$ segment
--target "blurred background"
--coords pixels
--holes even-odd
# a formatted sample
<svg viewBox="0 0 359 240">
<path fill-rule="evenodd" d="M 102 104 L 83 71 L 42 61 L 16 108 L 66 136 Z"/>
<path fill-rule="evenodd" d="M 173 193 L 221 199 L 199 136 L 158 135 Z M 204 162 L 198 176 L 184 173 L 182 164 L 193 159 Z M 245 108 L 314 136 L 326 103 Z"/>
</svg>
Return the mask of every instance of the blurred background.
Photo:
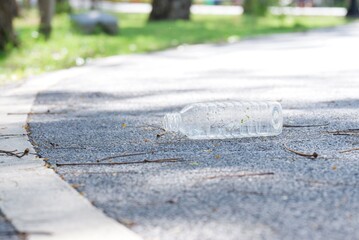
<svg viewBox="0 0 359 240">
<path fill-rule="evenodd" d="M 141 53 L 162 50 L 168 48 L 178 48 L 187 44 L 214 43 L 234 43 L 244 38 L 261 35 L 302 31 L 318 28 L 338 26 L 355 20 L 359 15 L 357 0 L 192 0 L 67 0 L 1 0 L 0 5 L 0 86 L 5 84 L 50 71 L 83 65 L 96 58 L 122 54 Z"/>
</svg>

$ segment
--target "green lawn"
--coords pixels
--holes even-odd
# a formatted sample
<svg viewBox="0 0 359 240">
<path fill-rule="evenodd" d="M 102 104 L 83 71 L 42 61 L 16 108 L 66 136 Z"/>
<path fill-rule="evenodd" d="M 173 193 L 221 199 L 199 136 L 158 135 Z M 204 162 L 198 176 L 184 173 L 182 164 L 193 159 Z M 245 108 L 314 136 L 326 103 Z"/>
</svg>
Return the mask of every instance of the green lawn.
<svg viewBox="0 0 359 240">
<path fill-rule="evenodd" d="M 217 42 L 225 42 L 251 36 L 276 33 L 302 31 L 314 28 L 334 26 L 346 23 L 345 18 L 333 17 L 279 17 L 271 16 L 256 19 L 243 16 L 193 16 L 191 21 L 180 21 L 148 23 L 146 14 L 117 14 L 120 20 L 121 32 L 116 36 L 108 36 L 104 34 L 84 35 L 72 28 L 67 15 L 57 15 L 54 21 L 54 30 L 51 39 L 47 41 L 37 35 L 37 14 L 33 11 L 27 13 L 20 19 L 16 20 L 15 27 L 21 40 L 20 48 L 11 50 L 5 54 L 0 52 L 0 84 L 49 71 L 83 64 L 90 59 L 120 54 L 125 54 L 154 51 L 186 44 Z"/>
</svg>

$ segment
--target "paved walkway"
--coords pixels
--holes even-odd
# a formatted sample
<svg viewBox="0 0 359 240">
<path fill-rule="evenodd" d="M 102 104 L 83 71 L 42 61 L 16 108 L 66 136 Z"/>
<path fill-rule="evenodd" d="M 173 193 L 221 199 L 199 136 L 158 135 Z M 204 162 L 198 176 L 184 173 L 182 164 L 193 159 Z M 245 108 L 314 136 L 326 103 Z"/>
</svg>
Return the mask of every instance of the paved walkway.
<svg viewBox="0 0 359 240">
<path fill-rule="evenodd" d="M 65 70 L 42 75 L 21 84 L 17 87 L 10 87 L 0 92 L 0 207 L 0 238 L 6 238 L 37 240 L 67 240 L 78 239 L 95 240 L 99 239 L 128 240 L 140 240 L 140 237 L 121 224 L 105 215 L 101 210 L 94 207 L 90 201 L 76 191 L 73 187 L 54 172 L 50 165 L 45 164 L 46 159 L 39 157 L 36 153 L 33 145 L 29 142 L 28 134 L 30 130 L 27 120 L 37 94 L 45 90 L 51 86 L 67 78 L 73 78 L 87 68 L 76 68 L 78 69 Z M 57 204 L 50 204 L 55 200 Z"/>
<path fill-rule="evenodd" d="M 358 151 L 343 153 L 338 151 L 359 147 L 358 130 L 336 134 L 332 132 L 359 128 L 359 66 L 356 60 L 359 38 L 359 23 L 339 28 L 253 39 L 231 44 L 186 46 L 158 53 L 117 57 L 100 60 L 84 67 L 82 74 L 67 78 L 38 95 L 29 120 L 31 139 L 41 157 L 46 158 L 60 176 L 74 187 L 107 215 L 130 228 L 145 239 L 202 239 L 359 239 L 359 172 Z M 167 134 L 158 138 L 163 114 L 180 109 L 186 104 L 193 102 L 224 99 L 263 100 L 280 100 L 284 109 L 285 125 L 320 125 L 309 127 L 286 127 L 279 137 L 200 141 L 194 141 L 177 134 Z M 116 162 L 137 162 L 146 159 L 152 160 L 164 158 L 183 158 L 181 162 L 111 165 Z M 308 153 L 317 152 L 319 156 L 315 161 L 284 150 L 283 143 L 295 150 Z M 140 155 L 107 159 L 103 158 L 127 153 L 139 153 Z M 80 163 L 93 163 L 96 165 L 75 165 Z M 49 204 L 59 204 L 54 198 Z"/>
</svg>

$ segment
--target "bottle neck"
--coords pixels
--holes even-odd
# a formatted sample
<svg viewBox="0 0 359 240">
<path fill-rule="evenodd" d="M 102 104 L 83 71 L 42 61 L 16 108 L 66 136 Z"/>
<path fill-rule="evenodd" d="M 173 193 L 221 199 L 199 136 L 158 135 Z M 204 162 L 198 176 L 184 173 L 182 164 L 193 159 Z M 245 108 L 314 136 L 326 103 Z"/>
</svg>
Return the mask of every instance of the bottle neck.
<svg viewBox="0 0 359 240">
<path fill-rule="evenodd" d="M 178 132 L 180 127 L 181 121 L 182 121 L 181 116 L 179 113 L 168 113 L 170 114 L 166 114 L 163 120 L 163 125 L 165 130 L 168 131 Z"/>
</svg>

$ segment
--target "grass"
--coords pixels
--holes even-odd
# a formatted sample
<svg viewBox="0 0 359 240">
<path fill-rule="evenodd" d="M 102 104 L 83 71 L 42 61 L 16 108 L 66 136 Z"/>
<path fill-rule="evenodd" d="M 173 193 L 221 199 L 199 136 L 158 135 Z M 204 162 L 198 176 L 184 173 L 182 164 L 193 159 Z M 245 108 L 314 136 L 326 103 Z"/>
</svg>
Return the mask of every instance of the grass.
<svg viewBox="0 0 359 240">
<path fill-rule="evenodd" d="M 84 35 L 72 28 L 68 16 L 64 14 L 56 16 L 53 23 L 54 30 L 51 39 L 47 41 L 37 34 L 38 20 L 36 12 L 26 12 L 23 17 L 15 21 L 15 27 L 21 40 L 21 47 L 12 49 L 5 53 L 0 53 L 0 84 L 30 76 L 50 71 L 81 65 L 94 58 L 103 57 L 120 54 L 140 53 L 160 50 L 184 44 L 219 42 L 224 42 L 252 36 L 268 34 L 302 31 L 315 28 L 334 26 L 346 23 L 345 18 L 333 17 L 287 17 L 269 16 L 261 18 L 256 18 L 245 16 L 204 16 L 194 15 L 190 21 L 147 22 L 147 15 L 139 14 L 117 14 L 120 20 L 121 32 L 115 36 L 109 36 L 104 34 Z"/>
</svg>

